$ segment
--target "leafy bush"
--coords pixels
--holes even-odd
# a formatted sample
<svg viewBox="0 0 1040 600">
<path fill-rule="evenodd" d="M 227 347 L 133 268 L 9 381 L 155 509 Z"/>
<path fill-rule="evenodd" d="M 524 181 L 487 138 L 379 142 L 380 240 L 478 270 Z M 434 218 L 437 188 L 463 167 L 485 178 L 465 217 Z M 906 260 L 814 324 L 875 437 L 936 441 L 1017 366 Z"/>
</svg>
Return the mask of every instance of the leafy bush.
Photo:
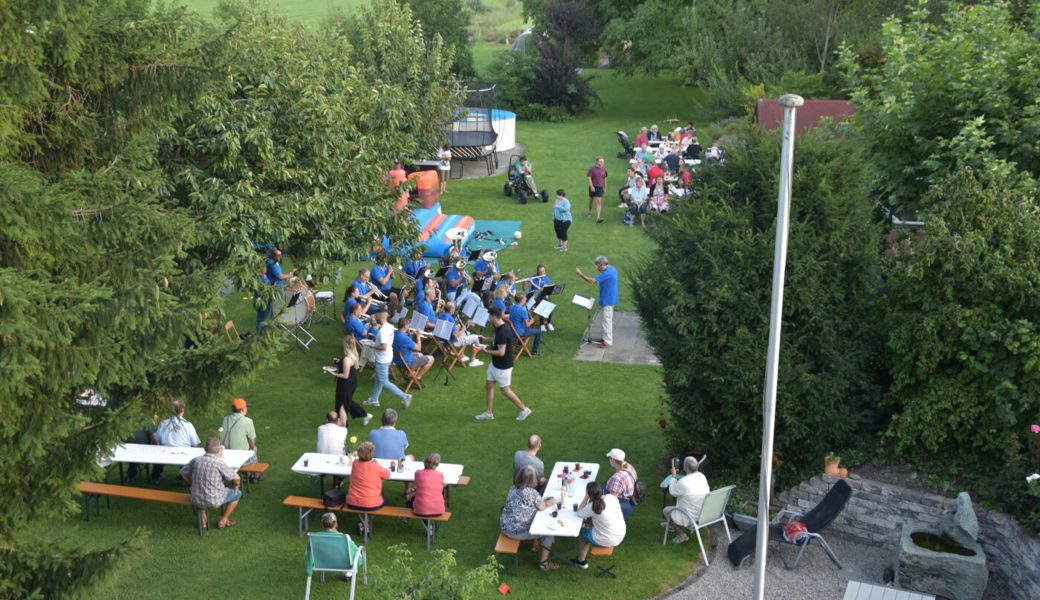
<svg viewBox="0 0 1040 600">
<path fill-rule="evenodd" d="M 926 213 L 928 235 L 922 240 L 904 240 L 887 259 L 888 284 L 886 305 L 887 353 L 893 382 L 880 409 L 894 415 L 885 437 L 891 447 L 908 460 L 925 465 L 935 472 L 978 483 L 973 487 L 989 499 L 1025 515 L 1039 511 L 1035 497 L 1028 505 L 1023 478 L 1038 468 L 1021 442 L 1040 411 L 1040 236 L 1040 216 L 1035 201 L 1037 190 L 1033 187 L 1015 187 L 1005 178 L 962 168 L 934 187 L 922 201 L 933 208 Z"/>
<path fill-rule="evenodd" d="M 460 574 L 455 572 L 456 562 L 454 549 L 436 549 L 429 553 L 427 558 L 421 565 L 415 565 L 414 557 L 406 545 L 400 544 L 387 548 L 392 558 L 387 566 L 376 565 L 372 567 L 374 574 L 381 583 L 372 590 L 380 598 L 388 600 L 471 600 L 477 598 L 486 598 L 498 577 L 498 566 L 494 556 L 489 556 L 487 562 L 480 566 Z"/>
<path fill-rule="evenodd" d="M 1040 12 L 1032 11 L 1032 21 L 1024 26 L 1014 20 L 1005 3 L 969 5 L 951 2 L 940 16 L 931 15 L 922 2 L 905 21 L 891 20 L 883 26 L 881 45 L 885 60 L 876 65 L 864 65 L 846 48 L 842 64 L 848 74 L 867 143 L 878 150 L 875 156 L 879 188 L 893 206 L 904 209 L 902 219 L 912 218 L 917 210 L 927 207 L 920 201 L 929 187 L 960 166 L 1010 173 L 1040 174 L 1040 114 L 1037 110 L 1036 82 L 1040 73 L 1040 39 L 1036 35 Z"/>
<path fill-rule="evenodd" d="M 635 300 L 648 336 L 663 364 L 672 425 L 669 432 L 673 448 L 710 448 L 713 466 L 747 477 L 758 470 L 761 429 L 761 402 L 772 275 L 779 150 L 778 134 L 746 128 L 738 144 L 728 147 L 726 167 L 706 170 L 701 200 L 683 205 L 649 233 L 658 249 L 633 272 Z M 800 137 L 796 150 L 778 390 L 776 452 L 786 463 L 777 476 L 800 473 L 807 466 L 817 469 L 826 450 L 849 446 L 857 435 L 872 429 L 868 414 L 874 393 L 869 365 L 878 342 L 869 318 L 876 306 L 878 228 L 871 220 L 871 205 L 863 200 L 868 190 L 868 167 L 854 146 L 845 140 L 809 134 Z"/>
</svg>

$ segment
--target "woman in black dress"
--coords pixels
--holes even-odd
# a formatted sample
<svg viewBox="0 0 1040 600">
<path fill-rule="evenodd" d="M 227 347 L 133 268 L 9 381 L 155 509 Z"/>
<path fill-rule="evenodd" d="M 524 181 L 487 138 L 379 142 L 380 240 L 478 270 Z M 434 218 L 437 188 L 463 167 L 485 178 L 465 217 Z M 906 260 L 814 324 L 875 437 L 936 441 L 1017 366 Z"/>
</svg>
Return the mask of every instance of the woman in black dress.
<svg viewBox="0 0 1040 600">
<path fill-rule="evenodd" d="M 362 425 L 367 425 L 372 417 L 363 407 L 354 402 L 353 397 L 358 381 L 356 366 L 359 360 L 355 337 L 349 333 L 344 335 L 343 344 L 343 358 L 339 362 L 338 369 L 327 367 L 325 372 L 337 378 L 335 397 L 335 409 L 339 414 L 344 423 L 348 422 L 347 413 L 353 418 L 363 418 Z"/>
</svg>

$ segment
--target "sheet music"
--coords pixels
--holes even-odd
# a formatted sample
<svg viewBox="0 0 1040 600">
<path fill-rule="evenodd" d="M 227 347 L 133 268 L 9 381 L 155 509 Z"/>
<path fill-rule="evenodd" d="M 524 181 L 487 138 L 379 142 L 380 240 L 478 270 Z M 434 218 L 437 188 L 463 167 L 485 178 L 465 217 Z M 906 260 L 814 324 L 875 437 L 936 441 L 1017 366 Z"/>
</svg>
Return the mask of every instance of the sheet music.
<svg viewBox="0 0 1040 600">
<path fill-rule="evenodd" d="M 478 307 L 482 304 L 480 298 L 475 293 L 469 293 L 463 300 L 461 307 L 462 313 L 468 318 L 472 319 L 474 314 Z"/>
<path fill-rule="evenodd" d="M 526 308 L 529 310 L 533 309 L 538 299 L 538 294 L 532 294 L 528 299 L 526 303 Z"/>
<path fill-rule="evenodd" d="M 537 315 L 545 318 L 549 318 L 551 314 L 556 307 L 555 303 L 552 303 L 547 300 L 543 300 L 533 309 L 533 313 Z"/>
<path fill-rule="evenodd" d="M 475 314 L 472 318 L 472 323 L 483 328 L 487 323 L 489 316 L 488 310 L 484 306 L 479 306 L 476 310 Z"/>
<path fill-rule="evenodd" d="M 450 340 L 456 323 L 453 321 L 438 319 L 432 333 L 437 337 L 444 340 Z"/>
<path fill-rule="evenodd" d="M 579 294 L 575 294 L 572 300 L 573 304 L 580 306 L 588 310 L 592 310 L 594 303 L 594 299 L 590 297 L 583 296 Z"/>
<path fill-rule="evenodd" d="M 405 306 L 400 307 L 400 311 L 396 314 L 392 316 L 390 321 L 395 327 L 399 320 L 407 317 L 408 310 Z"/>
<path fill-rule="evenodd" d="M 428 318 L 425 315 L 418 311 L 413 311 L 409 328 L 421 332 L 425 331 L 426 326 L 428 322 Z"/>
</svg>

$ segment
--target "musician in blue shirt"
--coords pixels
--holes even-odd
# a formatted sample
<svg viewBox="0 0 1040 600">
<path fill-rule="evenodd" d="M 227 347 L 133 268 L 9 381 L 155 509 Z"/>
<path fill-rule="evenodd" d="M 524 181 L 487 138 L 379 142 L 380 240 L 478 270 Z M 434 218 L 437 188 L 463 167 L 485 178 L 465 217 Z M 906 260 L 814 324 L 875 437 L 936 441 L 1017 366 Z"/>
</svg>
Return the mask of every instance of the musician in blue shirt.
<svg viewBox="0 0 1040 600">
<path fill-rule="evenodd" d="M 425 316 L 428 320 L 426 330 L 432 330 L 434 326 L 436 318 L 436 314 L 433 306 L 433 302 L 436 297 L 436 288 L 430 288 L 425 291 L 423 298 L 419 300 L 415 307 L 415 311 Z"/>
<path fill-rule="evenodd" d="M 363 306 L 362 311 L 363 314 L 367 312 L 371 301 L 369 298 L 361 298 L 357 288 L 352 284 L 347 287 L 344 295 L 343 321 L 350 315 L 352 306 L 359 303 Z"/>
<path fill-rule="evenodd" d="M 405 274 L 414 279 L 418 276 L 419 272 L 422 267 L 427 266 L 427 264 L 422 255 L 417 253 L 418 255 L 416 259 L 405 263 L 403 267 Z"/>
<path fill-rule="evenodd" d="M 497 287 L 505 286 L 508 291 L 509 297 L 513 297 L 516 293 L 515 280 L 516 282 L 516 275 L 512 272 L 504 273 L 498 283 Z"/>
<path fill-rule="evenodd" d="M 433 357 L 414 350 L 418 345 L 418 332 L 414 340 L 408 333 L 408 320 L 403 318 L 398 321 L 397 331 L 395 331 L 392 346 L 394 353 L 394 363 L 399 366 L 408 365 L 417 371 L 417 377 L 421 380 L 434 363 Z"/>
<path fill-rule="evenodd" d="M 576 268 L 576 274 L 589 284 L 598 284 L 599 292 L 599 305 L 601 309 L 602 319 L 603 339 L 598 341 L 598 345 L 604 348 L 612 346 L 612 326 L 614 307 L 619 302 L 618 285 L 618 271 L 609 264 L 606 256 L 598 256 L 595 261 L 599 274 L 594 278 L 585 275 L 580 268 Z"/>
<path fill-rule="evenodd" d="M 540 355 L 539 351 L 542 334 L 540 329 L 532 327 L 534 322 L 530 317 L 527 309 L 524 303 L 524 298 L 523 294 L 517 294 L 513 305 L 509 310 L 508 315 L 519 337 L 533 337 L 534 342 L 530 352 L 534 355 Z"/>
<path fill-rule="evenodd" d="M 505 316 L 508 312 L 508 308 L 507 299 L 510 298 L 508 286 L 499 286 L 495 291 L 495 298 L 492 302 L 490 308 L 498 308 Z"/>
<path fill-rule="evenodd" d="M 469 333 L 466 328 L 456 316 L 456 306 L 454 302 L 449 301 L 445 303 L 444 311 L 438 314 L 438 319 L 450 321 L 454 324 L 453 327 L 451 343 L 456 346 L 472 346 L 473 350 L 473 358 L 472 360 L 464 355 L 459 358 L 464 362 L 468 362 L 470 367 L 482 366 L 484 363 L 476 358 L 480 348 L 476 346 L 480 341 L 479 335 Z"/>
<path fill-rule="evenodd" d="M 493 251 L 487 251 L 482 254 L 474 264 L 474 271 L 473 273 L 474 281 L 483 281 L 481 292 L 482 301 L 486 305 L 490 297 L 495 281 L 499 279 L 499 273 L 497 259 L 497 253 Z"/>
<path fill-rule="evenodd" d="M 546 274 L 546 270 L 544 264 L 539 264 L 536 268 L 536 274 L 531 277 L 528 283 L 528 290 L 527 297 L 530 298 L 533 294 L 540 300 L 546 297 L 543 293 L 543 290 L 551 285 L 551 278 Z M 553 331 L 554 328 L 551 322 L 551 313 L 549 318 L 538 316 L 541 331 Z"/>
<path fill-rule="evenodd" d="M 463 263 L 462 269 L 455 265 L 451 266 L 444 276 L 445 293 L 448 300 L 454 300 L 459 289 L 466 286 L 466 279 L 468 276 Z"/>
<path fill-rule="evenodd" d="M 349 333 L 353 335 L 357 342 L 367 338 L 368 329 L 361 318 L 362 314 L 362 305 L 358 303 L 354 303 L 350 314 L 346 318 L 344 325 L 344 333 Z"/>
</svg>

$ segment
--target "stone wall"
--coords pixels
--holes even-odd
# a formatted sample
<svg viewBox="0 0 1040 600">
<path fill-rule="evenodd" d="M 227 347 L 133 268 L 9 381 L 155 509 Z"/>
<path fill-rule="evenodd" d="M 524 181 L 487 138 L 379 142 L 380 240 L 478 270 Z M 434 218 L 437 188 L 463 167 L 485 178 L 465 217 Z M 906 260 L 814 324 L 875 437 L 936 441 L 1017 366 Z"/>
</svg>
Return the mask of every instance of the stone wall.
<svg viewBox="0 0 1040 600">
<path fill-rule="evenodd" d="M 846 479 L 854 491 L 846 508 L 830 527 L 835 532 L 867 544 L 880 546 L 894 554 L 903 524 L 912 521 L 935 527 L 954 506 L 954 499 L 870 480 Z M 987 556 L 991 585 L 1000 585 L 1007 598 L 1015 600 L 1032 600 L 1040 598 L 1040 541 L 1035 534 L 1021 528 L 1011 516 L 987 510 L 975 504 L 979 525 L 979 541 Z M 775 509 L 788 508 L 804 512 L 816 506 L 837 479 L 821 474 L 775 496 L 774 505 Z"/>
</svg>

